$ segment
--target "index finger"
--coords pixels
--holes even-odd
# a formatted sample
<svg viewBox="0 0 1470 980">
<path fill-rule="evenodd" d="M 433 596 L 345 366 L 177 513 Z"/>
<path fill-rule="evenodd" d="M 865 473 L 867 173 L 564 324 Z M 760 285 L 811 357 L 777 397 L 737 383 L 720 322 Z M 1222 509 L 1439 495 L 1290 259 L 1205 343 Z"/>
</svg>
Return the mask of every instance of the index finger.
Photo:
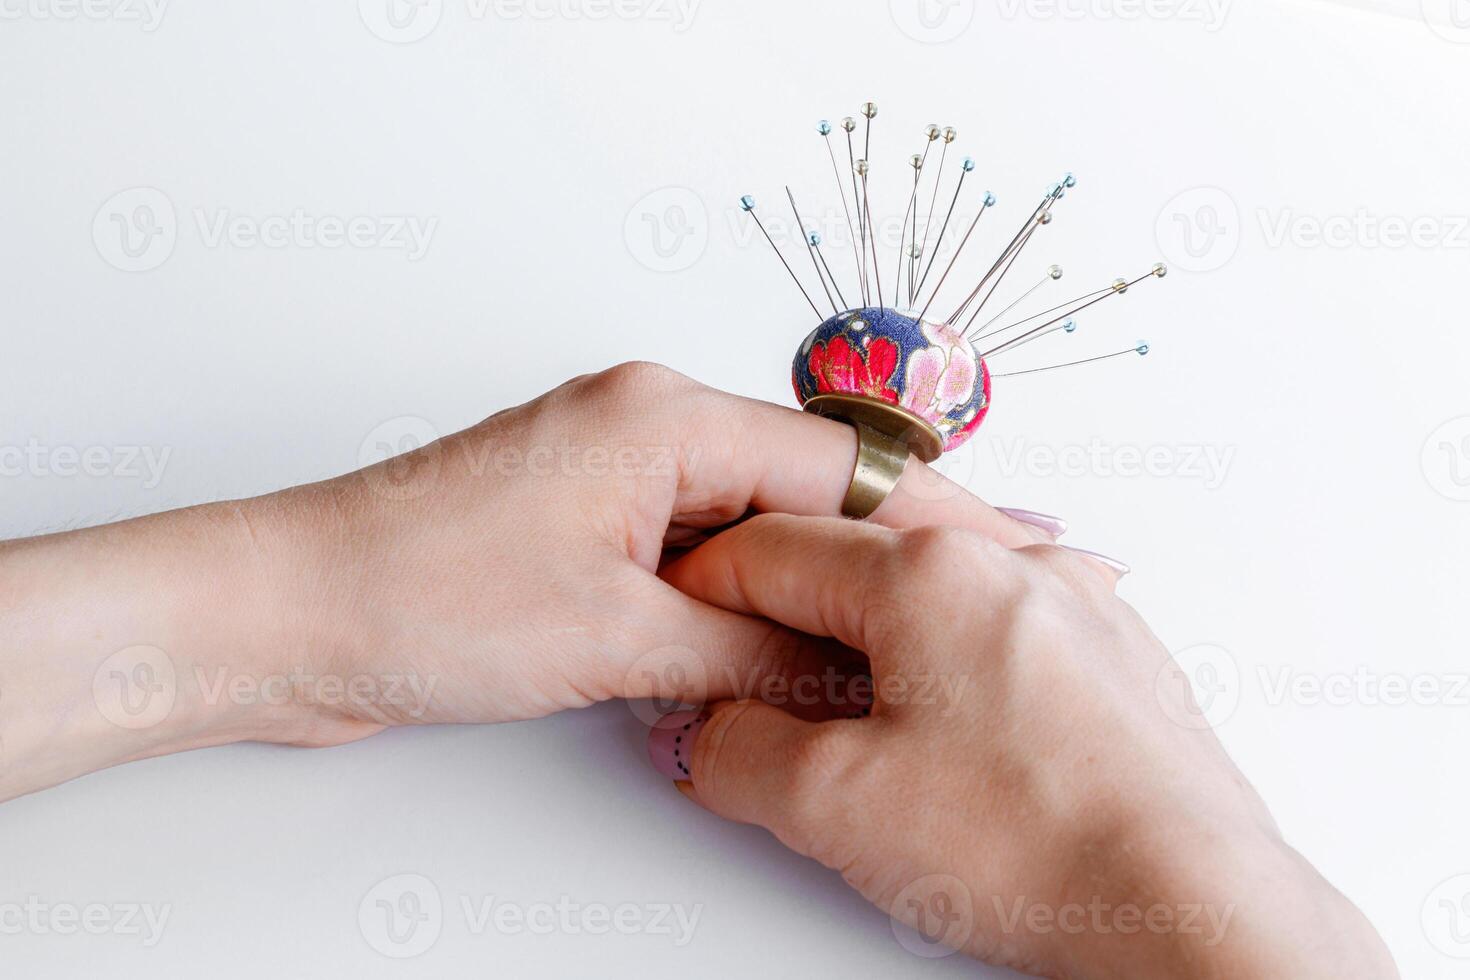
<svg viewBox="0 0 1470 980">
<path fill-rule="evenodd" d="M 687 417 L 686 440 L 693 451 L 676 499 L 676 513 L 710 510 L 775 512 L 809 516 L 838 515 L 857 457 L 857 433 L 851 425 L 803 412 L 706 388 L 696 398 L 706 406 Z M 872 522 L 895 528 L 943 525 L 969 528 L 1011 548 L 1050 542 L 1052 537 L 1003 513 L 912 456 L 896 488 L 871 517 Z"/>
</svg>

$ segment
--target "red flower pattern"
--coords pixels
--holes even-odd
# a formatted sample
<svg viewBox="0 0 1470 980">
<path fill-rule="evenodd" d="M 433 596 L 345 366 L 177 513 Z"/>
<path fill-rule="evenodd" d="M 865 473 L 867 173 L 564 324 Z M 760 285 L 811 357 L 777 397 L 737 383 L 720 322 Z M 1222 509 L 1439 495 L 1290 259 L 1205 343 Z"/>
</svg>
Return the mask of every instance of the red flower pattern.
<svg viewBox="0 0 1470 980">
<path fill-rule="evenodd" d="M 816 379 L 819 393 L 840 393 L 859 394 L 893 403 L 898 403 L 898 392 L 887 385 L 898 367 L 899 347 L 888 338 L 876 337 L 865 347 L 851 344 L 845 336 L 837 335 L 824 344 L 814 342 L 809 357 L 809 369 Z"/>
</svg>

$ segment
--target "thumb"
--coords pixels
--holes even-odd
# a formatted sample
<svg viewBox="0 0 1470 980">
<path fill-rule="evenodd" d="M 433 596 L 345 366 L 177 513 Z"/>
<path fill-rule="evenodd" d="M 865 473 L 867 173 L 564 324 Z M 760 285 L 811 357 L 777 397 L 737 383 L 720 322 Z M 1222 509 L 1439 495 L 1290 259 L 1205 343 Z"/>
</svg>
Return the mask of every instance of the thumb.
<svg viewBox="0 0 1470 980">
<path fill-rule="evenodd" d="M 843 761 L 855 748 L 857 723 L 848 721 L 808 722 L 761 701 L 726 701 L 695 711 L 678 711 L 665 716 L 653 727 L 648 740 L 648 753 L 655 770 L 681 783 L 680 788 L 704 807 L 727 819 L 764 826 L 793 849 L 808 855 L 813 833 L 823 816 L 838 808 L 828 792 L 847 767 Z"/>
</svg>

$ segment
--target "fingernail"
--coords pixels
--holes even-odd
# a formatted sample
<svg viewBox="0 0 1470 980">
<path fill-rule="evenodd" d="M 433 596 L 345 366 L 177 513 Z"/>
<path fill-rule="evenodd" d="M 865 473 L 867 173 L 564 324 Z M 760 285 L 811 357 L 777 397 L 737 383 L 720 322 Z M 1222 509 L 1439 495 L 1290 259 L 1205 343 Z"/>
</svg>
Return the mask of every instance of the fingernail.
<svg viewBox="0 0 1470 980">
<path fill-rule="evenodd" d="M 647 749 L 650 761 L 657 772 L 676 781 L 689 781 L 691 777 L 689 765 L 695 738 L 708 718 L 708 713 L 702 709 L 672 712 L 660 718 L 650 730 L 647 742 Z"/>
<path fill-rule="evenodd" d="M 1040 529 L 1055 538 L 1065 534 L 1069 525 L 1065 520 L 1057 517 L 1023 509 L 1000 507 L 997 510 L 1020 522 Z"/>
<path fill-rule="evenodd" d="M 1087 557 L 1102 563 L 1117 572 L 1120 577 L 1129 574 L 1131 569 L 1127 564 L 1101 554 L 1083 549 L 1063 546 L 1068 550 L 1080 555 Z"/>
</svg>

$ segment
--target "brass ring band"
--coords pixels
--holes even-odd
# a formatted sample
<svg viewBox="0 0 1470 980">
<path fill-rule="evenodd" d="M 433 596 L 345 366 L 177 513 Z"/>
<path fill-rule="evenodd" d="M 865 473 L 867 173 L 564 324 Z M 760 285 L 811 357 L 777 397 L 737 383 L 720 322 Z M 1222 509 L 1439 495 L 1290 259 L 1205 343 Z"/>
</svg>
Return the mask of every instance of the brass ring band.
<svg viewBox="0 0 1470 980">
<path fill-rule="evenodd" d="M 843 516 L 860 520 L 869 517 L 889 495 L 901 477 L 910 454 L 906 445 L 864 424 L 852 423 L 858 434 L 858 450 L 853 474 L 842 504 Z"/>
</svg>

